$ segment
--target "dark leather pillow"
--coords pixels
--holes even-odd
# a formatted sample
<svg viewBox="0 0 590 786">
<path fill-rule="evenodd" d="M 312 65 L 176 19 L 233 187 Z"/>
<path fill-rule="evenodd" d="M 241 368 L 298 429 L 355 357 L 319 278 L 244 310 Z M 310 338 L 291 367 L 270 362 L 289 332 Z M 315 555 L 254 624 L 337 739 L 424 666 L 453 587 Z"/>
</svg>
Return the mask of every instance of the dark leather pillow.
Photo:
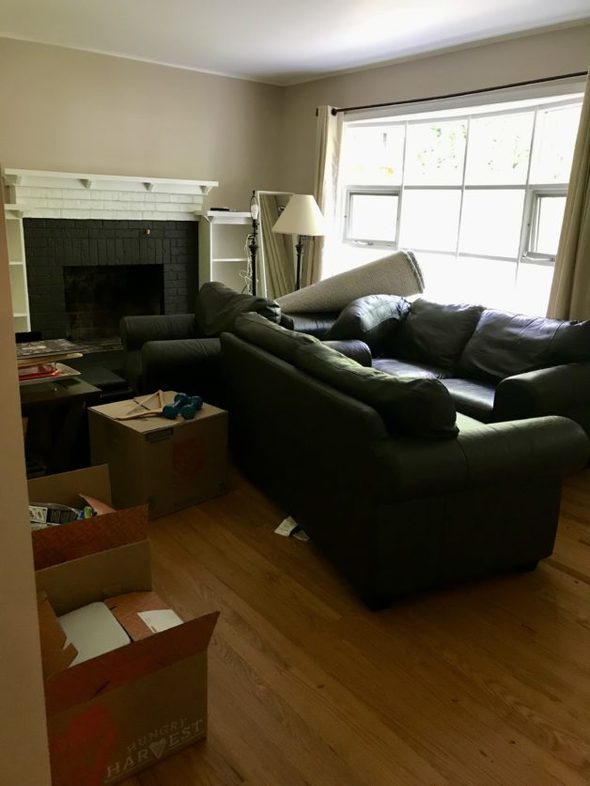
<svg viewBox="0 0 590 786">
<path fill-rule="evenodd" d="M 342 311 L 332 327 L 325 336 L 325 340 L 335 340 L 358 339 L 366 343 L 374 355 L 378 356 L 382 353 L 402 321 L 410 311 L 410 304 L 405 298 L 394 295 L 376 294 L 359 298 L 348 304 Z"/>
<path fill-rule="evenodd" d="M 279 322 L 281 314 L 279 305 L 274 301 L 268 299 L 247 294 L 239 293 L 219 282 L 206 282 L 201 288 L 197 296 L 195 313 L 200 335 L 204 337 L 217 337 L 224 331 L 231 331 L 237 316 L 242 313 L 251 312 L 256 312 L 272 322 Z"/>
<path fill-rule="evenodd" d="M 550 345 L 547 359 L 550 363 L 555 364 L 590 361 L 590 321 L 564 321 L 559 324 L 554 338 Z"/>
<path fill-rule="evenodd" d="M 287 329 L 271 322 L 257 313 L 248 313 L 237 316 L 234 325 L 234 332 L 241 338 L 269 352 L 274 355 L 292 363 L 297 350 L 308 345 L 315 345 L 320 343 L 318 339 L 312 336 Z"/>
<path fill-rule="evenodd" d="M 389 344 L 388 351 L 393 357 L 436 365 L 447 369 L 453 367 L 467 342 L 473 333 L 483 310 L 481 306 L 462 304 L 439 304 L 422 299 L 418 299 L 411 304 L 411 311 L 402 323 Z"/>
<path fill-rule="evenodd" d="M 434 379 L 414 378 L 397 378 L 370 368 L 366 368 L 322 343 L 298 348 L 293 361 L 299 369 L 344 393 L 369 405 L 379 413 L 390 433 L 401 434 L 430 439 L 452 439 L 459 433 L 456 424 L 456 409 L 449 393 L 440 381 Z"/>
<path fill-rule="evenodd" d="M 588 343 L 590 323 L 571 323 L 489 309 L 484 312 L 472 337 L 465 347 L 457 367 L 457 373 L 468 378 L 495 383 L 509 376 L 527 372 L 550 365 L 589 359 Z"/>
</svg>

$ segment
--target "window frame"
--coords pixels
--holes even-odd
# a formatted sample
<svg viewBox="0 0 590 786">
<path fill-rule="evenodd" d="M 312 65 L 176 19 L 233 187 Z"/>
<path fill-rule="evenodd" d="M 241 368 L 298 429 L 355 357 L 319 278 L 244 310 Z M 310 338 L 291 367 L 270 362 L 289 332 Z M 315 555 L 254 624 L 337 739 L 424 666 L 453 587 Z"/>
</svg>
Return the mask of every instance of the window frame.
<svg viewBox="0 0 590 786">
<path fill-rule="evenodd" d="M 568 183 L 531 184 L 530 179 L 534 145 L 539 113 L 548 107 L 555 108 L 572 105 L 582 99 L 572 99 L 572 95 L 583 92 L 583 85 L 569 83 L 566 98 L 554 94 L 551 101 L 534 102 L 524 106 L 507 107 L 501 110 L 487 110 L 473 111 L 467 106 L 453 114 L 430 117 L 435 112 L 444 112 L 451 108 L 430 106 L 405 118 L 398 112 L 399 118 L 378 116 L 366 120 L 350 119 L 348 124 L 360 124 L 364 127 L 404 126 L 403 162 L 401 183 L 395 186 L 366 184 L 361 186 L 345 184 L 339 188 L 341 226 L 340 239 L 345 246 L 381 248 L 385 250 L 400 249 L 401 221 L 405 191 L 460 190 L 461 197 L 455 247 L 454 251 L 414 247 L 417 253 L 437 254 L 447 257 L 505 261 L 515 263 L 515 273 L 517 277 L 520 264 L 532 264 L 553 265 L 556 258 L 529 250 L 535 229 L 535 211 L 542 196 L 567 196 Z M 531 132 L 526 179 L 522 184 L 465 184 L 469 152 L 470 128 L 472 119 L 526 113 L 534 114 Z M 461 234 L 465 192 L 473 190 L 515 190 L 524 191 L 523 210 L 517 255 L 508 257 L 493 255 L 469 253 L 461 250 Z M 446 120 L 466 121 L 467 133 L 461 183 L 455 185 L 426 184 L 412 185 L 405 183 L 407 138 L 408 126 L 441 119 L 442 123 Z M 398 205 L 395 241 L 382 241 L 371 238 L 354 238 L 350 235 L 352 198 L 353 194 L 389 194 L 398 196 Z M 506 103 L 507 97 L 495 96 L 496 103 Z M 483 102 L 472 107 L 476 109 L 486 106 Z M 518 100 L 535 100 L 521 95 Z M 536 97 L 544 97 L 537 93 Z"/>
<path fill-rule="evenodd" d="M 345 207 L 343 217 L 343 242 L 351 245 L 358 246 L 382 247 L 389 249 L 399 247 L 400 222 L 401 218 L 401 185 L 399 186 L 346 186 L 344 201 Z M 352 214 L 352 201 L 355 196 L 388 196 L 397 197 L 396 228 L 395 237 L 395 241 L 386 241 L 367 238 L 356 238 L 351 235 Z"/>
<path fill-rule="evenodd" d="M 527 223 L 525 235 L 525 240 L 520 259 L 522 264 L 532 264 L 546 266 L 554 266 L 556 259 L 556 255 L 549 254 L 532 250 L 533 244 L 533 240 L 538 230 L 540 201 L 544 198 L 552 198 L 563 197 L 567 198 L 567 187 L 563 184 L 550 184 L 552 185 L 536 186 L 532 187 L 528 195 L 529 203 L 527 207 Z"/>
</svg>

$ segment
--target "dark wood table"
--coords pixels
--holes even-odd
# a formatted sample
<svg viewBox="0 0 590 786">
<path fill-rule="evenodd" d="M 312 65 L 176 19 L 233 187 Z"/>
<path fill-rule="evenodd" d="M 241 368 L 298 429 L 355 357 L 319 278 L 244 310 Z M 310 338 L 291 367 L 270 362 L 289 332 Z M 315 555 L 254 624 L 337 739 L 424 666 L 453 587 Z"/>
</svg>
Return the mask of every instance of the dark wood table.
<svg viewBox="0 0 590 786">
<path fill-rule="evenodd" d="M 101 394 L 100 389 L 76 377 L 72 377 L 39 383 L 20 385 L 22 415 L 28 419 L 25 446 L 28 475 L 52 474 L 88 465 L 89 461 L 87 407 L 99 403 Z"/>
</svg>

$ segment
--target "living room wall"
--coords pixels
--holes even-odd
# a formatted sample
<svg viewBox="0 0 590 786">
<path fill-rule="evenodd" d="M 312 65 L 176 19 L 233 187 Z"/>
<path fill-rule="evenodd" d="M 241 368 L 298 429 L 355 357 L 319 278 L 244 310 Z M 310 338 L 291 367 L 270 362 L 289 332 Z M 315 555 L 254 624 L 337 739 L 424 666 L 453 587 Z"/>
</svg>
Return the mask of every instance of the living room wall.
<svg viewBox="0 0 590 786">
<path fill-rule="evenodd" d="M 3 113 L 0 128 L 0 162 L 7 167 L 63 171 L 218 180 L 221 185 L 209 194 L 209 205 L 223 205 L 236 209 L 247 209 L 252 188 L 276 189 L 280 149 L 279 131 L 282 88 L 274 86 L 98 54 L 2 38 L 0 42 L 0 104 Z"/>
<path fill-rule="evenodd" d="M 585 70 L 590 66 L 590 23 L 578 26 L 460 49 L 432 56 L 413 59 L 387 66 L 363 70 L 293 86 L 286 90 L 284 96 L 282 130 L 281 182 L 284 189 L 300 193 L 310 193 L 313 188 L 315 141 L 315 110 L 318 105 L 352 106 L 441 95 Z"/>
</svg>

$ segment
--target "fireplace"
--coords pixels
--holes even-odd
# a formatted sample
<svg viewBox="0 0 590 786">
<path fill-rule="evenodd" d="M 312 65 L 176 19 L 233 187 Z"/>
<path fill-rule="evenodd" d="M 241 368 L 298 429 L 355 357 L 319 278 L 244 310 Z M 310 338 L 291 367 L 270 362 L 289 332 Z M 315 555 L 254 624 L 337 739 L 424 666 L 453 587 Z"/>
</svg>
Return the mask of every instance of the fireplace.
<svg viewBox="0 0 590 786">
<path fill-rule="evenodd" d="M 163 313 L 163 265 L 132 265 L 104 266 L 68 266 L 63 268 L 67 325 L 67 336 L 75 341 L 116 338 L 119 333 L 119 320 L 126 315 L 150 315 Z"/>
<path fill-rule="evenodd" d="M 66 337 L 83 342 L 117 337 L 119 317 L 126 315 L 190 313 L 197 288 L 198 252 L 198 223 L 193 221 L 170 221 L 47 219 L 25 218 L 23 222 L 27 263 L 27 278 L 32 330 L 40 331 L 44 339 Z"/>
</svg>

